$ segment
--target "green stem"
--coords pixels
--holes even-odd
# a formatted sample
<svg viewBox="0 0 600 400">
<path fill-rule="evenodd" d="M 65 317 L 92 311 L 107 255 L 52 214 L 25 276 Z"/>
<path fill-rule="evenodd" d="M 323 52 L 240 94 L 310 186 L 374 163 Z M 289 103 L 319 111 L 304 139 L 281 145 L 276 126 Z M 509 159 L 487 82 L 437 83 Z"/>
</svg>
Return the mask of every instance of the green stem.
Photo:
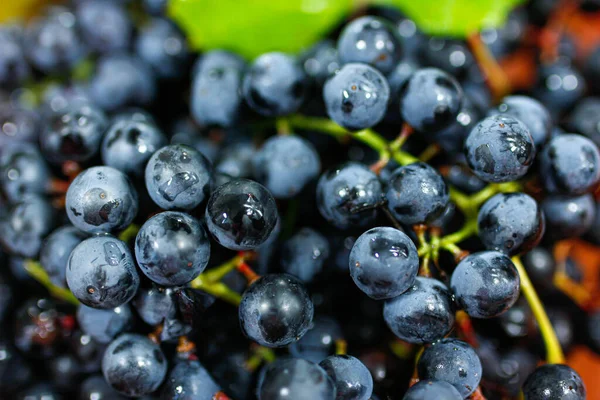
<svg viewBox="0 0 600 400">
<path fill-rule="evenodd" d="M 547 352 L 546 361 L 553 364 L 561 364 L 565 361 L 563 352 L 553 327 L 539 298 L 519 257 L 515 255 L 512 260 L 519 274 L 520 278 L 521 291 L 525 297 L 530 307 L 537 322 L 543 339 L 545 343 Z"/>
<path fill-rule="evenodd" d="M 345 129 L 329 119 L 323 118 L 317 118 L 307 117 L 300 115 L 293 115 L 288 117 L 288 121 L 292 127 L 307 130 L 324 132 L 339 139 L 342 139 L 348 136 L 349 132 Z"/>
<path fill-rule="evenodd" d="M 123 242 L 127 243 L 132 239 L 136 238 L 138 231 L 139 233 L 140 226 L 139 226 L 135 224 L 130 224 L 127 228 L 120 233 L 118 237 Z"/>
<path fill-rule="evenodd" d="M 209 294 L 228 302 L 236 306 L 240 304 L 241 300 L 240 294 L 234 291 L 222 282 L 209 282 L 205 280 L 203 274 L 201 274 L 192 281 L 189 285 L 193 288 L 202 290 Z"/>
<path fill-rule="evenodd" d="M 77 299 L 68 288 L 63 288 L 58 286 L 53 283 L 47 273 L 39 262 L 29 259 L 24 261 L 24 267 L 27 272 L 31 276 L 46 288 L 52 296 L 77 306 L 79 305 L 79 301 Z"/>
<path fill-rule="evenodd" d="M 440 239 L 439 246 L 444 249 L 454 253 L 456 249 L 452 246 L 465 240 L 477 232 L 477 222 L 476 218 L 471 218 L 467 220 L 460 230 L 453 233 L 445 236 Z"/>
<path fill-rule="evenodd" d="M 291 133 L 292 132 L 291 125 L 288 119 L 284 117 L 281 117 L 276 120 L 276 129 L 278 134 L 282 135 L 286 135 Z"/>
<path fill-rule="evenodd" d="M 470 210 L 470 198 L 465 194 L 451 186 L 450 185 L 449 192 L 450 198 L 455 205 L 464 213 L 462 214 L 467 214 Z"/>
<path fill-rule="evenodd" d="M 244 257 L 239 255 L 229 260 L 224 263 L 205 272 L 200 275 L 202 281 L 208 284 L 212 284 L 222 281 L 220 280 L 230 272 L 236 269 L 240 263 L 244 261 Z"/>
</svg>

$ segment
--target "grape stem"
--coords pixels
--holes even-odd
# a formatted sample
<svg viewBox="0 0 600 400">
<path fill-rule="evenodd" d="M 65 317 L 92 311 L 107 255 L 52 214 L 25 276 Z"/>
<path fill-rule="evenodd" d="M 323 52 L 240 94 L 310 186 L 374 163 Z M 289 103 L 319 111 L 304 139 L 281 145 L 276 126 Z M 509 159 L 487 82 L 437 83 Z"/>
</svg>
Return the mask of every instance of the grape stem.
<svg viewBox="0 0 600 400">
<path fill-rule="evenodd" d="M 272 349 L 263 346 L 253 345 L 251 350 L 252 354 L 248 359 L 245 364 L 245 368 L 249 371 L 253 372 L 264 362 L 269 363 L 274 362 L 276 358 L 275 354 Z"/>
<path fill-rule="evenodd" d="M 120 233 L 118 237 L 123 242 L 127 243 L 132 239 L 136 238 L 138 231 L 139 233 L 140 226 L 139 226 L 135 224 L 131 224 Z"/>
<path fill-rule="evenodd" d="M 56 285 L 52 282 L 49 276 L 39 262 L 28 259 L 24 261 L 24 267 L 28 274 L 37 281 L 44 286 L 53 297 L 67 302 L 78 307 L 79 303 L 77 299 L 68 288 L 64 288 Z"/>
<path fill-rule="evenodd" d="M 563 352 L 552 325 L 540 300 L 518 255 L 514 256 L 512 260 L 519 273 L 521 290 L 529 305 L 538 324 L 541 334 L 546 346 L 546 362 L 553 364 L 561 364 L 565 362 Z"/>
<path fill-rule="evenodd" d="M 343 339 L 337 339 L 335 342 L 336 355 L 346 355 L 347 353 L 347 341 Z"/>
</svg>

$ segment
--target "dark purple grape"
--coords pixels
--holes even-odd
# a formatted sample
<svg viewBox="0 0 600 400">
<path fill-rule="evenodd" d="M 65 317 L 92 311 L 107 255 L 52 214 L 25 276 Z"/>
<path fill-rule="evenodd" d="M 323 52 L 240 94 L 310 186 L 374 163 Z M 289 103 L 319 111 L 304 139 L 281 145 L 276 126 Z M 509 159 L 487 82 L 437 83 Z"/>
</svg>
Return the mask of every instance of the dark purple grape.
<svg viewBox="0 0 600 400">
<path fill-rule="evenodd" d="M 82 331 L 99 343 L 109 343 L 118 335 L 129 328 L 133 323 L 133 315 L 130 308 L 127 304 L 111 309 L 95 309 L 81 304 L 77 311 L 77 320 Z"/>
<path fill-rule="evenodd" d="M 356 358 L 348 355 L 336 355 L 328 357 L 319 363 L 319 364 L 333 381 L 336 388 L 336 398 L 350 400 L 370 400 L 373 390 L 373 379 L 370 372 L 364 364 Z"/>
<path fill-rule="evenodd" d="M 219 386 L 210 375 L 206 369 L 198 361 L 190 360 L 182 360 L 177 362 L 170 372 L 166 379 L 161 391 L 160 399 L 165 400 L 179 399 L 184 400 L 211 400 L 215 394 L 221 390 Z"/>
<path fill-rule="evenodd" d="M 584 400 L 586 397 L 586 391 L 585 386 L 580 376 L 572 369 L 566 365 L 552 364 L 547 364 L 539 367 L 530 375 L 524 383 L 522 388 L 525 400 L 551 399 L 572 400 Z"/>
<path fill-rule="evenodd" d="M 409 388 L 405 394 L 402 400 L 432 400 L 436 399 L 451 400 L 462 400 L 463 397 L 454 386 L 447 382 L 440 380 L 421 380 Z"/>
<path fill-rule="evenodd" d="M 25 194 L 32 193 L 42 195 L 47 193 L 50 186 L 51 176 L 51 172 L 42 155 L 35 145 L 25 142 L 14 142 L 2 147 L 0 154 L 0 190 L 9 201 L 14 202 L 19 201 Z"/>
<path fill-rule="evenodd" d="M 290 344 L 289 349 L 291 355 L 296 358 L 301 358 L 316 363 L 321 361 L 334 353 L 335 349 L 336 341 L 343 338 L 342 330 L 339 324 L 333 318 L 316 316 L 313 321 L 312 327 L 308 330 L 304 336 L 294 343 Z"/>
<path fill-rule="evenodd" d="M 304 282 L 308 283 L 323 269 L 323 265 L 329 256 L 329 243 L 325 237 L 318 232 L 310 228 L 302 228 L 283 244 L 281 259 L 282 270 L 287 273 L 295 276 Z"/>
<path fill-rule="evenodd" d="M 262 382 L 259 382 L 258 395 L 258 400 L 302 400 L 306 399 L 317 400 L 331 400 L 336 398 L 336 389 L 334 383 L 324 370 L 318 365 L 302 359 L 295 359 L 291 358 L 277 363 L 276 367 L 266 369 Z"/>
<path fill-rule="evenodd" d="M 48 274 L 52 282 L 57 286 L 66 287 L 66 270 L 69 257 L 73 249 L 87 237 L 87 235 L 73 226 L 66 225 L 55 230 L 45 238 L 40 251 L 40 262 L 42 266 Z"/>
</svg>

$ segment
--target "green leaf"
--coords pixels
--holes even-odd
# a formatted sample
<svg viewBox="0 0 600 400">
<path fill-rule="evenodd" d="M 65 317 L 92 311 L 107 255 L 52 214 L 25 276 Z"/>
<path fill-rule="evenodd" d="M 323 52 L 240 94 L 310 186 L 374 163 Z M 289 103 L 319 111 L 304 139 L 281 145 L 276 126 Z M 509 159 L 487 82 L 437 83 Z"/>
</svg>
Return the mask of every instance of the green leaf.
<svg viewBox="0 0 600 400">
<path fill-rule="evenodd" d="M 169 13 L 187 33 L 192 48 L 205 50 L 219 48 L 234 51 L 250 59 L 268 51 L 276 51 L 296 53 L 310 46 L 326 34 L 349 14 L 354 0 L 178 0 L 170 0 Z"/>
<path fill-rule="evenodd" d="M 502 26 L 509 12 L 517 5 L 524 2 L 524 0 L 374 0 L 379 4 L 394 5 L 404 12 L 408 17 L 414 20 L 419 28 L 430 35 L 436 35 L 464 37 L 483 28 Z"/>
</svg>

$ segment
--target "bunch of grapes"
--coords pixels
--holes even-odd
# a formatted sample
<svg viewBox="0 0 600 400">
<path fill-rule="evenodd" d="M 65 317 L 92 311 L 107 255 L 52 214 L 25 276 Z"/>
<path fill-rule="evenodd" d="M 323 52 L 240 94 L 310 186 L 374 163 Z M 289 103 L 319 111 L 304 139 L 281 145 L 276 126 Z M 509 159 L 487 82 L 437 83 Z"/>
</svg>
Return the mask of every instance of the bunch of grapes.
<svg viewBox="0 0 600 400">
<path fill-rule="evenodd" d="M 570 350 L 600 352 L 599 270 L 589 256 L 600 252 L 600 209 L 597 202 L 600 172 L 600 46 L 573 35 L 575 19 L 581 32 L 598 31 L 598 1 L 558 2 L 535 0 L 514 10 L 503 27 L 483 30 L 463 40 L 428 36 L 410 19 L 393 7 L 361 7 L 320 42 L 298 55 L 270 52 L 248 61 L 224 48 L 194 53 L 184 32 L 166 14 L 166 0 L 74 0 L 67 5 L 49 6 L 28 23 L 0 25 L 0 399 L 59 399 L 312 400 L 452 400 L 468 399 L 585 400 L 584 380 L 564 359 Z"/>
</svg>

